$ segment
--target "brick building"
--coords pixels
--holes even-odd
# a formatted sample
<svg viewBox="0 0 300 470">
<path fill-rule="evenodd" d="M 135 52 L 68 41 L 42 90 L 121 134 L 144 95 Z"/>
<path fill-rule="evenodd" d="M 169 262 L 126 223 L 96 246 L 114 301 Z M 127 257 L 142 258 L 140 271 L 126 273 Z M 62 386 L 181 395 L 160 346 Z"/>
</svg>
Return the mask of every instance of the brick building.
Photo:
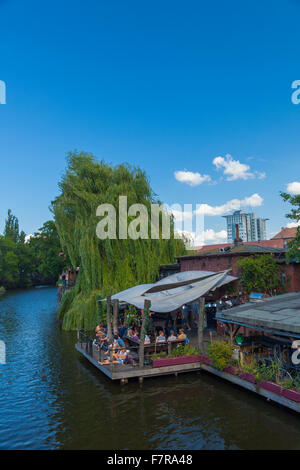
<svg viewBox="0 0 300 470">
<path fill-rule="evenodd" d="M 285 261 L 286 249 L 282 248 L 275 248 L 248 243 L 246 244 L 241 243 L 235 246 L 233 244 L 226 247 L 215 248 L 211 250 L 202 252 L 201 251 L 196 254 L 182 256 L 177 258 L 180 267 L 180 271 L 197 270 L 215 271 L 216 272 L 228 269 L 231 269 L 230 274 L 234 276 L 240 276 L 240 270 L 237 264 L 240 259 L 253 255 L 266 254 L 272 254 L 280 265 L 281 274 L 286 283 L 287 291 L 290 292 L 300 291 L 300 263 L 292 262 L 287 265 Z"/>
</svg>

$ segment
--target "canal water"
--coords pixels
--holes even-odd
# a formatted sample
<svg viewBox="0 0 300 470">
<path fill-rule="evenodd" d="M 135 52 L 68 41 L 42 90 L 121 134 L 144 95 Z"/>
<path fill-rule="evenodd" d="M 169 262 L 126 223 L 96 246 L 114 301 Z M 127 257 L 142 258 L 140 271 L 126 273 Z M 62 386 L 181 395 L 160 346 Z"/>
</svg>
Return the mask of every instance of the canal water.
<svg viewBox="0 0 300 470">
<path fill-rule="evenodd" d="M 0 299 L 0 339 L 6 343 L 6 364 L 0 364 L 0 449 L 210 449 L 300 449 L 300 420 L 298 416 L 265 401 L 248 392 L 239 389 L 203 372 L 162 378 L 148 379 L 141 385 L 134 381 L 125 386 L 110 382 L 74 350 L 75 334 L 61 331 L 57 323 L 57 289 L 45 287 L 9 293 Z"/>
</svg>

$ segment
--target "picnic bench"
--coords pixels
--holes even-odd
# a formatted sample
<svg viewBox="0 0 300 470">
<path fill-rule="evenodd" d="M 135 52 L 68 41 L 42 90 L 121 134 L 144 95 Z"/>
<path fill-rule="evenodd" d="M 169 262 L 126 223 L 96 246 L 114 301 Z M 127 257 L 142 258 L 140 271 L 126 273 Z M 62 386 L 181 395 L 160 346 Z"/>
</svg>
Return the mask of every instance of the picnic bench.
<svg viewBox="0 0 300 470">
<path fill-rule="evenodd" d="M 176 347 L 180 344 L 185 345 L 187 341 L 183 340 L 173 340 L 175 341 L 171 341 L 162 343 L 154 343 L 144 344 L 144 351 L 145 355 L 156 354 L 156 353 L 165 352 L 169 353 Z M 140 343 L 132 338 L 127 336 L 123 338 L 125 342 L 127 342 L 128 346 L 132 348 L 136 348 L 138 351 L 139 345 Z"/>
</svg>

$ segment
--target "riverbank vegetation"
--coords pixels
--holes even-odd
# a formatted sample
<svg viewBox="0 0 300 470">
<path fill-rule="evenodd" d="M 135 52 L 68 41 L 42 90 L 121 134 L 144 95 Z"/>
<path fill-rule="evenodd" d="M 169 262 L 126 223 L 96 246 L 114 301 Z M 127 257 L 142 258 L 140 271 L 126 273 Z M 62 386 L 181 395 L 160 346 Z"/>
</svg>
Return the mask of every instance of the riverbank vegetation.
<svg viewBox="0 0 300 470">
<path fill-rule="evenodd" d="M 65 256 L 60 255 L 61 249 L 58 235 L 54 221 L 48 221 L 31 237 L 27 241 L 25 232 L 19 230 L 19 223 L 17 218 L 9 209 L 5 225 L 3 235 L 0 235 L 0 286 L 4 289 L 22 288 L 40 284 L 55 284 L 60 273 L 68 261 Z"/>
<path fill-rule="evenodd" d="M 100 219 L 96 215 L 96 209 L 101 203 L 111 204 L 115 207 L 118 221 L 119 217 L 119 196 L 127 196 L 128 206 L 138 203 L 143 203 L 151 214 L 151 203 L 160 203 L 151 187 L 144 171 L 126 164 L 114 166 L 96 160 L 92 155 L 84 153 L 69 153 L 67 160 L 67 168 L 59 184 L 60 195 L 51 203 L 63 251 L 68 255 L 72 268 L 80 266 L 78 278 L 74 289 L 63 295 L 59 315 L 64 329 L 93 328 L 97 321 L 97 295 L 104 297 L 138 284 L 154 282 L 158 278 L 160 265 L 175 262 L 175 257 L 186 253 L 183 240 L 174 238 L 174 224 L 171 218 L 171 239 L 162 239 L 161 232 L 158 239 L 110 239 L 100 240 L 96 234 L 96 226 Z M 128 216 L 128 223 L 133 219 Z"/>
</svg>

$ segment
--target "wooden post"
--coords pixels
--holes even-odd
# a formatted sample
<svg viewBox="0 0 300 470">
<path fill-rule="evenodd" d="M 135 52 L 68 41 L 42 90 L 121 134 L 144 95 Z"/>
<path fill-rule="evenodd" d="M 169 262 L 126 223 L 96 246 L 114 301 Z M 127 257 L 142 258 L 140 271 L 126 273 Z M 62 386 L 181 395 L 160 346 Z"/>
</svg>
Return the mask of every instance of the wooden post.
<svg viewBox="0 0 300 470">
<path fill-rule="evenodd" d="M 145 300 L 144 303 L 144 308 L 142 316 L 141 332 L 140 336 L 139 351 L 139 367 L 144 367 L 144 346 L 145 334 L 146 322 L 146 318 L 148 318 L 149 312 L 149 311 L 151 304 L 150 300 Z"/>
<path fill-rule="evenodd" d="M 118 323 L 119 303 L 118 299 L 114 299 L 113 302 L 113 331 L 114 335 L 117 334 L 118 334 Z"/>
<path fill-rule="evenodd" d="M 108 296 L 106 300 L 107 302 L 107 331 L 109 338 L 109 343 L 113 343 L 112 331 L 111 318 L 111 296 Z"/>
<path fill-rule="evenodd" d="M 200 352 L 200 354 L 204 354 L 204 350 L 203 331 L 204 315 L 205 301 L 204 297 L 201 297 L 199 300 L 198 311 L 198 345 Z"/>
</svg>

